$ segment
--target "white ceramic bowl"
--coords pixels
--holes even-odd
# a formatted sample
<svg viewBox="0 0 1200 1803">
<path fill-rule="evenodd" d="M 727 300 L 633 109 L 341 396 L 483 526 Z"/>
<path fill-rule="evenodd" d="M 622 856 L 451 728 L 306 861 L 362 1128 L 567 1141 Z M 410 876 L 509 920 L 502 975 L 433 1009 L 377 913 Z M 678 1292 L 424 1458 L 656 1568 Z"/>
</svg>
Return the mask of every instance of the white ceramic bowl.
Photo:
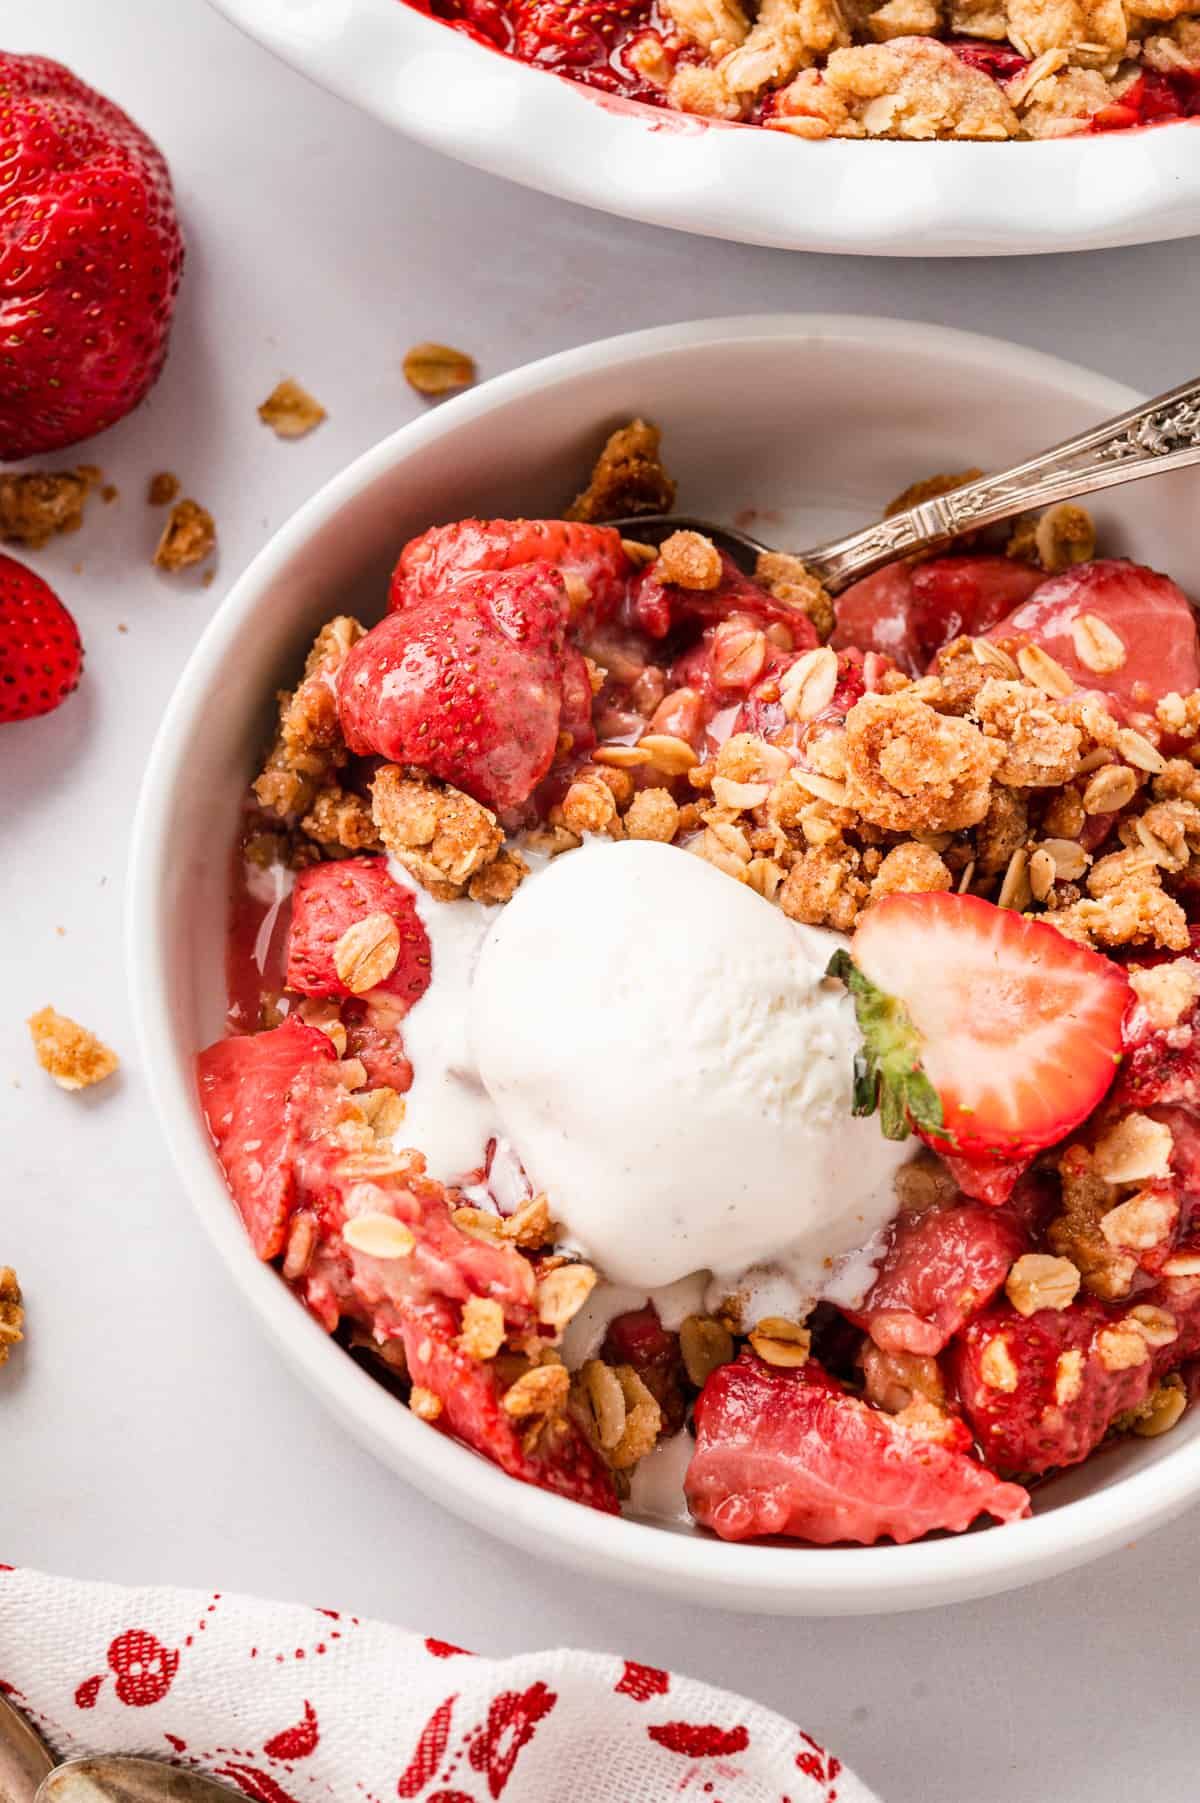
<svg viewBox="0 0 1200 1803">
<path fill-rule="evenodd" d="M 899 256 L 986 255 L 1092 249 L 1178 238 L 1200 232 L 1200 121 L 1103 136 L 1019 144 L 802 142 L 766 130 L 716 125 L 621 102 L 501 56 L 397 0 L 212 0 L 219 10 L 295 67 L 387 123 L 456 158 L 545 192 L 633 218 L 731 240 L 794 249 Z"/>
<path fill-rule="evenodd" d="M 1031 1520 L 905 1547 L 731 1546 L 700 1534 L 607 1517 L 515 1481 L 411 1415 L 325 1336 L 273 1271 L 255 1260 L 207 1140 L 193 1088 L 193 1054 L 222 1030 L 226 863 L 243 794 L 270 728 L 273 692 L 291 678 L 317 627 L 336 609 L 381 615 L 389 570 L 403 541 L 429 524 L 470 514 L 555 513 L 583 478 L 605 430 L 639 412 L 658 422 L 688 510 L 728 519 L 750 505 L 764 534 L 794 548 L 868 518 L 910 481 L 940 469 L 1004 465 L 1135 401 L 1112 381 L 1030 351 L 945 329 L 862 319 L 790 316 L 706 322 L 640 333 L 559 355 L 488 383 L 395 433 L 322 489 L 264 548 L 221 606 L 188 664 L 161 724 L 137 813 L 129 892 L 129 970 L 146 1072 L 186 1189 L 235 1280 L 315 1393 L 384 1462 L 478 1526 L 583 1569 L 716 1605 L 795 1613 L 869 1612 L 926 1606 L 1019 1585 L 1097 1557 L 1176 1513 L 1200 1492 L 1200 1410 L 1164 1439 L 1131 1443 L 1046 1488 Z M 1129 487 L 1099 507 L 1105 546 L 1153 561 L 1200 595 L 1200 543 L 1194 531 L 1200 471 Z"/>
</svg>

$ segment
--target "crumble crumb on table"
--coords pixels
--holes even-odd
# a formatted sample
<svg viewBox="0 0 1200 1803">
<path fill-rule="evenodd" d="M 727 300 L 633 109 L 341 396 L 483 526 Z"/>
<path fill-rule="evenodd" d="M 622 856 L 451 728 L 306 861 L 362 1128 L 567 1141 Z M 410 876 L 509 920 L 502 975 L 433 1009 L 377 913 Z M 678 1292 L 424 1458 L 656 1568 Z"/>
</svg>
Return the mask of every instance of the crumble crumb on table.
<svg viewBox="0 0 1200 1803">
<path fill-rule="evenodd" d="M 114 1073 L 119 1065 L 118 1056 L 91 1031 L 47 1005 L 30 1017 L 28 1022 L 38 1062 L 60 1087 L 74 1091 L 99 1083 Z"/>
</svg>

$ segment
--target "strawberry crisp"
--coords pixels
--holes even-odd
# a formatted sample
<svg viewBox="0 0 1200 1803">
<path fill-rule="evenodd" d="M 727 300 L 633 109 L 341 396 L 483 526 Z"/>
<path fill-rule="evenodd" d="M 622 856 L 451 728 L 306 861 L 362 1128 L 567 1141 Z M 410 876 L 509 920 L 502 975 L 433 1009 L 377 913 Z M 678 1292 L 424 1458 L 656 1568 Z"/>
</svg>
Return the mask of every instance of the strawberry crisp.
<svg viewBox="0 0 1200 1803">
<path fill-rule="evenodd" d="M 1144 7 L 1113 0 L 837 0 L 762 0 L 756 7 L 737 0 L 409 0 L 410 4 L 502 53 L 615 96 L 713 119 L 754 124 L 801 138 L 1027 140 L 1116 131 L 1192 118 L 1200 114 L 1200 7 L 1195 0 L 1148 0 Z"/>
<path fill-rule="evenodd" d="M 1026 1516 L 1034 1486 L 1125 1438 L 1169 1432 L 1188 1406 L 1200 1352 L 1200 862 L 1200 649 L 1191 603 L 1165 574 L 1097 553 L 1091 518 L 1072 505 L 878 573 L 833 600 L 794 557 L 765 554 L 752 578 L 697 532 L 641 543 L 602 522 L 672 506 L 656 429 L 636 420 L 606 444 L 590 485 L 560 520 L 468 520 L 433 527 L 401 548 L 380 622 L 331 617 L 278 705 L 277 732 L 248 794 L 231 883 L 228 1035 L 198 1056 L 200 1102 L 250 1242 L 326 1330 L 418 1417 L 519 1479 L 604 1511 L 691 1519 L 724 1538 L 871 1544 Z"/>
</svg>

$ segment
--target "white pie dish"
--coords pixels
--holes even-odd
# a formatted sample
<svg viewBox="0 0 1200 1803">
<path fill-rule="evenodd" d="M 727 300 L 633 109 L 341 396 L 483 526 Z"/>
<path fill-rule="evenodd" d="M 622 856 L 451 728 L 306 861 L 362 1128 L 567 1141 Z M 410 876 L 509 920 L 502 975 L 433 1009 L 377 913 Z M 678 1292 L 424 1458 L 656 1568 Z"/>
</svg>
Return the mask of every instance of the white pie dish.
<svg viewBox="0 0 1200 1803">
<path fill-rule="evenodd" d="M 851 318 L 788 316 L 695 323 L 630 335 L 559 355 L 495 380 L 394 433 L 322 489 L 272 538 L 224 600 L 190 660 L 163 718 L 137 809 L 129 883 L 129 972 L 145 1070 L 185 1188 L 236 1282 L 312 1390 L 365 1446 L 448 1508 L 538 1554 L 596 1574 L 726 1607 L 795 1614 L 865 1613 L 928 1606 L 1014 1587 L 1096 1558 L 1169 1519 L 1200 1494 L 1200 1410 L 1161 1440 L 1129 1442 L 1042 1490 L 1032 1519 L 951 1539 L 865 1549 L 726 1545 L 699 1533 L 607 1517 L 517 1482 L 415 1418 L 328 1339 L 274 1272 L 256 1261 L 209 1145 L 193 1088 L 193 1054 L 222 1030 L 227 856 L 246 783 L 269 730 L 273 692 L 291 677 L 316 629 L 334 610 L 381 614 L 388 571 L 403 540 L 426 525 L 472 513 L 555 512 L 576 485 L 606 429 L 640 411 L 663 425 L 667 457 L 689 510 L 727 519 L 753 506 L 762 534 L 793 548 L 866 519 L 911 480 L 940 469 L 1002 465 L 1135 402 L 1131 391 L 1060 360 L 944 328 Z M 1140 483 L 1109 496 L 1097 509 L 1105 548 L 1148 560 L 1200 594 L 1200 547 L 1189 524 L 1200 496 L 1200 470 Z"/>
<path fill-rule="evenodd" d="M 720 125 L 617 101 L 495 53 L 398 0 L 212 0 L 215 6 L 256 39 L 323 86 L 394 127 L 460 160 L 544 192 L 640 220 L 731 240 L 790 249 L 897 256 L 990 255 L 1094 249 L 1180 238 L 1200 231 L 1200 120 L 1126 133 L 1031 143 L 798 142 L 771 131 Z"/>
</svg>

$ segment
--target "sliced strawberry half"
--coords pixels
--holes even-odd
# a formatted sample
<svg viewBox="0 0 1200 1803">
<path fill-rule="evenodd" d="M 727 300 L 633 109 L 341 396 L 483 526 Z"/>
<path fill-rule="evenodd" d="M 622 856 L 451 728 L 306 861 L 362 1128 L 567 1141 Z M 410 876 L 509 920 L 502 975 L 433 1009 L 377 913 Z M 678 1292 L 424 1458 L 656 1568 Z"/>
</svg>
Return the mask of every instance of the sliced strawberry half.
<svg viewBox="0 0 1200 1803">
<path fill-rule="evenodd" d="M 737 1362 L 712 1373 L 695 1407 L 696 1449 L 684 1482 L 688 1505 L 696 1520 L 729 1541 L 785 1534 L 815 1544 L 872 1543 L 887 1537 L 904 1544 L 934 1530 L 963 1531 L 982 1513 L 1007 1522 L 1029 1513 L 1029 1499 L 1022 1487 L 1002 1482 L 969 1455 L 970 1434 L 960 1420 L 908 1425 L 847 1393 L 813 1360 L 798 1370 L 771 1369 L 745 1351 Z"/>
<path fill-rule="evenodd" d="M 1073 567 L 1040 585 L 1032 596 L 986 633 L 992 640 L 1032 642 L 1050 653 L 1081 689 L 1104 692 L 1119 712 L 1152 710 L 1159 696 L 1172 692 L 1187 694 L 1200 686 L 1200 649 L 1194 611 L 1185 593 L 1166 576 L 1124 560 L 1099 560 Z M 1121 661 L 1117 668 L 1097 671 L 1079 655 L 1080 616 L 1093 616 L 1116 637 Z"/>
<path fill-rule="evenodd" d="M 198 1055 L 197 1079 L 204 1116 L 228 1184 L 258 1256 L 267 1261 L 283 1251 L 286 1226 L 297 1195 L 296 1159 L 303 1145 L 335 1117 L 347 1095 L 332 1073 L 335 1051 L 330 1039 L 319 1030 L 291 1020 L 271 1031 L 222 1039 Z"/>
<path fill-rule="evenodd" d="M 967 894 L 895 894 L 864 914 L 848 951 L 836 952 L 829 973 L 848 983 L 865 1043 L 856 1073 L 855 1112 L 867 1115 L 879 1109 L 884 1135 L 901 1140 L 914 1129 L 936 1147 L 982 1162 L 1018 1160 L 1062 1139 L 1093 1110 L 1112 1084 L 1122 1048 L 1122 1022 L 1132 994 L 1125 976 L 1113 962 L 1068 940 L 1052 927 Z"/>
</svg>

